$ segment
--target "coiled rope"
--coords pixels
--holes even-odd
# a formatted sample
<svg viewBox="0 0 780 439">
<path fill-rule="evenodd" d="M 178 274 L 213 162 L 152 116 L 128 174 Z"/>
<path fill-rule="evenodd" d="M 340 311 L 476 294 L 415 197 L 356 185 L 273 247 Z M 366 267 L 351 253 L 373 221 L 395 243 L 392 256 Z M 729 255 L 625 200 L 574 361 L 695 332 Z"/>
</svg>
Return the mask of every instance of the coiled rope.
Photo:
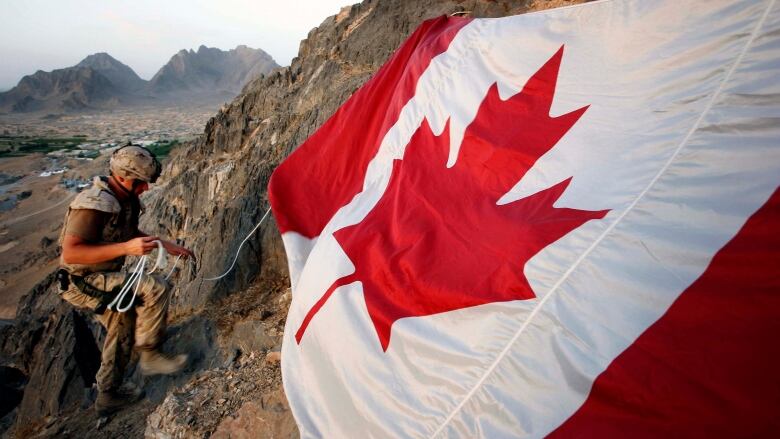
<svg viewBox="0 0 780 439">
<path fill-rule="evenodd" d="M 144 273 L 148 255 L 141 256 L 133 271 L 113 301 L 108 304 L 108 309 L 122 313 L 127 311 L 133 307 L 136 297 L 142 281 L 142 276 L 145 274 L 149 275 L 159 268 L 164 270 L 167 265 L 167 254 L 161 241 L 157 240 L 155 242 L 158 247 L 158 254 L 154 266 L 146 273 Z M 132 289 L 133 293 L 132 298 L 128 301 L 123 300 Z M 121 306 L 124 301 L 125 305 Z"/>
<path fill-rule="evenodd" d="M 132 308 L 142 281 L 143 274 L 149 275 L 158 269 L 163 270 L 166 268 L 168 255 L 161 241 L 156 240 L 157 248 L 158 252 L 155 264 L 149 271 L 145 273 L 145 269 L 148 259 L 148 255 L 141 256 L 130 276 L 125 283 L 120 291 L 114 299 L 108 306 L 109 309 L 122 313 L 127 311 Z M 263 223 L 271 212 L 270 206 L 260 220 L 241 242 L 228 269 L 220 275 L 215 277 L 202 277 L 201 280 L 206 281 L 215 281 L 223 278 L 229 274 L 235 266 L 240 252 L 244 245 Z M 175 270 L 181 255 L 178 255 L 173 264 L 165 279 L 168 280 Z M 131 290 L 133 293 L 132 298 L 128 301 L 124 300 Z"/>
</svg>

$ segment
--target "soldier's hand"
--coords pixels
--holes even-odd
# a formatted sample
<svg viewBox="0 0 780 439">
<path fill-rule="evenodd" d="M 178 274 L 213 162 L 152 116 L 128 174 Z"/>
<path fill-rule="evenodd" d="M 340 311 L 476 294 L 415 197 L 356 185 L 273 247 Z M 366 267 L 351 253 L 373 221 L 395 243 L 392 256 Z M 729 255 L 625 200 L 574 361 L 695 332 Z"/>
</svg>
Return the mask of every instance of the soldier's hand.
<svg viewBox="0 0 780 439">
<path fill-rule="evenodd" d="M 149 253 L 157 247 L 156 241 L 160 239 L 157 237 L 149 236 L 145 236 L 132 239 L 124 243 L 126 255 L 132 255 L 137 256 L 144 255 Z"/>
<path fill-rule="evenodd" d="M 162 240 L 163 245 L 168 253 L 175 256 L 181 256 L 184 258 L 194 257 L 194 253 L 190 250 L 184 247 L 169 241 Z"/>
</svg>

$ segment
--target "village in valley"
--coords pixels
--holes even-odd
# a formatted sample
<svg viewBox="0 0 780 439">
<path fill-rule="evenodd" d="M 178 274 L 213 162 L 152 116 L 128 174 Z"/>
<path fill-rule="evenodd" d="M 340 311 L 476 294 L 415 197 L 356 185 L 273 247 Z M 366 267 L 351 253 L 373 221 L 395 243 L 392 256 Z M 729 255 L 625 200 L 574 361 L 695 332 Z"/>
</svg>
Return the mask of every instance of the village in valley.
<svg viewBox="0 0 780 439">
<path fill-rule="evenodd" d="M 150 145 L 185 141 L 193 138 L 202 132 L 204 124 L 216 111 L 215 105 L 202 104 L 191 107 L 135 108 L 78 114 L 52 114 L 34 117 L 26 115 L 8 114 L 0 115 L 0 157 L 24 155 L 41 152 L 53 157 L 66 156 L 94 158 L 97 151 L 128 141 Z"/>
</svg>

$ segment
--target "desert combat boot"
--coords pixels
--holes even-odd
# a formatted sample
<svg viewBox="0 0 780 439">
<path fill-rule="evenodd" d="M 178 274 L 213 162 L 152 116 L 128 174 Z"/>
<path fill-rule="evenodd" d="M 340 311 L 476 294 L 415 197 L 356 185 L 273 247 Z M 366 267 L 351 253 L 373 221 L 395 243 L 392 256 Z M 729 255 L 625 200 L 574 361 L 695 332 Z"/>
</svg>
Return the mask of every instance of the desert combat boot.
<svg viewBox="0 0 780 439">
<path fill-rule="evenodd" d="M 140 359 L 139 363 L 141 371 L 144 375 L 169 374 L 173 374 L 178 372 L 185 366 L 187 359 L 187 355 L 185 354 L 179 355 L 172 357 L 163 354 L 156 350 L 148 351 L 144 350 L 140 352 Z"/>
<path fill-rule="evenodd" d="M 107 416 L 129 405 L 138 401 L 144 396 L 144 392 L 139 389 L 126 389 L 122 388 L 117 391 L 111 391 L 99 392 L 95 402 L 95 408 L 99 417 Z"/>
</svg>

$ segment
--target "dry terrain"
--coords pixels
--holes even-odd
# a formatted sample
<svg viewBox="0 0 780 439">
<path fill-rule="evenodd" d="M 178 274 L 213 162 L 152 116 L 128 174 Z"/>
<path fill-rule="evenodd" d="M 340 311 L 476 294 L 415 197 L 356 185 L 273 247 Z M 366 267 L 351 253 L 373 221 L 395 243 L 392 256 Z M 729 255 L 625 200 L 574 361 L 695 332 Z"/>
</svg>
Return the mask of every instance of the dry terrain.
<svg viewBox="0 0 780 439">
<path fill-rule="evenodd" d="M 51 159 L 41 154 L 0 159 L 0 173 L 10 176 L 22 178 L 12 183 L 0 187 L 0 199 L 6 200 L 0 215 L 0 318 L 14 318 L 18 299 L 57 266 L 57 239 L 68 202 L 76 194 L 75 189 L 67 189 L 62 184 L 65 178 L 77 178 L 93 169 L 95 162 L 105 162 L 105 160 L 81 161 L 74 159 Z M 41 178 L 41 172 L 53 169 L 61 169 L 66 166 L 74 170 Z"/>
<path fill-rule="evenodd" d="M 90 139 L 108 141 L 136 140 L 147 137 L 158 139 L 187 139 L 202 133 L 204 125 L 219 107 L 219 104 L 209 103 L 194 103 L 190 105 L 173 105 L 157 107 L 136 107 L 91 113 L 69 114 L 0 114 L 0 134 L 55 137 L 65 137 L 77 135 L 86 135 Z"/>
</svg>

